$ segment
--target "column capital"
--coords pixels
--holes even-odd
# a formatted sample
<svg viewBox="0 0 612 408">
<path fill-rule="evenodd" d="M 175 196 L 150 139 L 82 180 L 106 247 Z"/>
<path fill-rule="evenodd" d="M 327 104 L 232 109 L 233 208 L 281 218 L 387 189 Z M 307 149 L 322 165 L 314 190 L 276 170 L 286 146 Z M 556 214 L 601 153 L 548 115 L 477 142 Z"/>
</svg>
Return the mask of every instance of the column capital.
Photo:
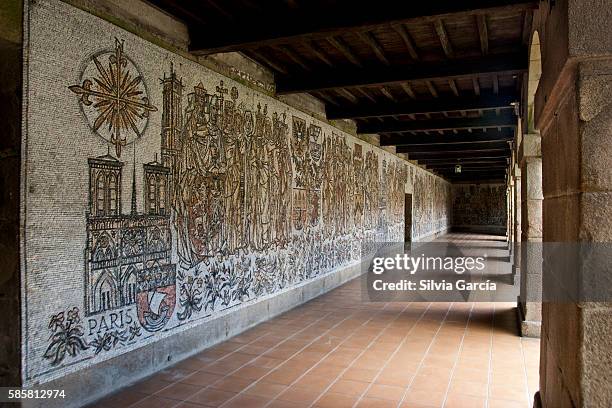
<svg viewBox="0 0 612 408">
<path fill-rule="evenodd" d="M 533 157 L 538 157 L 538 158 L 542 156 L 541 149 L 541 137 L 539 132 L 535 132 L 531 133 L 527 133 L 523 135 L 523 140 L 520 147 L 519 154 L 519 162 L 522 163 L 526 158 Z"/>
</svg>

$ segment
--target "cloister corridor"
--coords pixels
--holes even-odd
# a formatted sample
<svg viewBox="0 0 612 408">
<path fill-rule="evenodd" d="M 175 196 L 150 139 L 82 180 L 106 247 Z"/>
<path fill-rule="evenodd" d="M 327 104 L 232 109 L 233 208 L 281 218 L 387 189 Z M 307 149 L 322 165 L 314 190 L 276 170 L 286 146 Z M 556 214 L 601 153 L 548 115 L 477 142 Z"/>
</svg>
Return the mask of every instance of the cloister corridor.
<svg viewBox="0 0 612 408">
<path fill-rule="evenodd" d="M 263 0 L 0 0 L 0 311 L 0 407 L 37 408 L 282 408 L 394 407 L 401 408 L 612 408 L 612 0 L 437 0 L 431 1 Z"/>
<path fill-rule="evenodd" d="M 539 339 L 520 337 L 515 303 L 438 303 L 366 302 L 362 297 L 360 276 L 323 295 L 206 350 L 96 403 L 93 407 L 239 407 L 302 408 L 309 407 L 332 408 L 352 407 L 453 408 L 529 408 L 538 387 Z M 440 237 L 436 241 L 452 241 L 500 248 L 489 251 L 491 255 L 501 258 L 508 255 L 506 237 L 452 233 Z"/>
</svg>

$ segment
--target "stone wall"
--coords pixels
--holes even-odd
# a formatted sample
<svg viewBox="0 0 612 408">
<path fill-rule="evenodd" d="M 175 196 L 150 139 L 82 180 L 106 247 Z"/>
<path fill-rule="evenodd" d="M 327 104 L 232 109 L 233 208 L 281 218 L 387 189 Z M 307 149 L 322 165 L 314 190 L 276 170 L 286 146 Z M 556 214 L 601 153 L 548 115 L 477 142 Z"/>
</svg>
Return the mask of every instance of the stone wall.
<svg viewBox="0 0 612 408">
<path fill-rule="evenodd" d="M 85 403 L 306 300 L 359 273 L 361 244 L 365 241 L 403 241 L 404 231 L 404 194 L 412 191 L 415 197 L 413 237 L 422 238 L 446 231 L 450 220 L 450 185 L 440 178 L 260 92 L 221 75 L 76 8 L 58 1 L 38 0 L 29 4 L 28 17 L 26 139 L 23 241 L 24 384 L 46 383 L 70 388 L 75 399 L 67 404 Z"/>
<path fill-rule="evenodd" d="M 506 230 L 507 214 L 506 191 L 506 186 L 502 184 L 453 184 L 452 189 L 452 222 L 453 230 L 475 232 L 504 234 Z"/>
<path fill-rule="evenodd" d="M 611 243 L 612 239 L 612 169 L 610 165 L 612 133 L 612 88 L 609 81 L 612 68 L 612 8 L 609 2 L 592 0 L 558 0 L 542 2 L 540 6 L 541 18 L 537 26 L 542 48 L 542 74 L 535 100 L 535 124 L 541 135 L 543 203 L 543 242 Z M 612 376 L 612 306 L 610 302 L 560 302 L 542 303 L 540 390 L 536 402 L 545 408 L 564 407 L 612 407 L 612 388 L 609 380 Z M 565 295 L 557 277 L 563 271 L 568 281 L 595 284 L 609 288 L 609 257 L 597 260 L 588 250 L 560 271 L 550 266 L 550 252 L 544 249 L 543 293 L 551 298 L 564 299 Z"/>
</svg>

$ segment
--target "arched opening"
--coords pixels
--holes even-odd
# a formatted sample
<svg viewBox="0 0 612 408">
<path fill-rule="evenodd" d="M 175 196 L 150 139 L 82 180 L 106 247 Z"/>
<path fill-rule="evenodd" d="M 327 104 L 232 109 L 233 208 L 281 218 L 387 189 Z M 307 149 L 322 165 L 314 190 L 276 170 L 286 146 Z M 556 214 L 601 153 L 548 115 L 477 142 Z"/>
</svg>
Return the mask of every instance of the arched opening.
<svg viewBox="0 0 612 408">
<path fill-rule="evenodd" d="M 109 200 L 109 215 L 118 215 L 118 183 L 117 176 L 113 174 L 109 174 L 108 178 Z"/>
<path fill-rule="evenodd" d="M 157 200 L 157 183 L 155 175 L 151 174 L 148 178 L 147 186 L 148 202 L 149 206 L 148 210 L 149 214 L 156 214 L 157 210 L 156 202 Z"/>
<path fill-rule="evenodd" d="M 107 182 L 106 175 L 104 172 L 100 172 L 97 178 L 96 187 L 96 212 L 98 216 L 104 216 L 106 208 L 106 198 Z"/>
<path fill-rule="evenodd" d="M 124 305 L 128 305 L 136 303 L 137 285 L 136 269 L 133 266 L 128 269 L 124 285 Z"/>
<path fill-rule="evenodd" d="M 104 311 L 112 309 L 116 307 L 115 295 L 116 293 L 116 283 L 114 278 L 109 270 L 105 270 L 100 276 L 96 284 L 95 295 L 95 306 L 97 311 Z"/>
</svg>

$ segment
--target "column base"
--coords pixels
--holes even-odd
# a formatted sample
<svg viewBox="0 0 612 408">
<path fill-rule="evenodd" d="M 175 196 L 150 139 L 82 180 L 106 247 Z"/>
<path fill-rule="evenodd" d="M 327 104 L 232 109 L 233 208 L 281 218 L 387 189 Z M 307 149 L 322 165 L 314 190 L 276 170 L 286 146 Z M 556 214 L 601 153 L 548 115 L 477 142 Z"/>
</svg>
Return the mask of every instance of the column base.
<svg viewBox="0 0 612 408">
<path fill-rule="evenodd" d="M 526 320 L 521 306 L 520 301 L 517 308 L 518 317 L 520 324 L 521 337 L 540 338 L 541 336 L 541 325 L 542 325 L 541 321 Z"/>
<path fill-rule="evenodd" d="M 512 265 L 512 285 L 515 285 L 519 276 L 520 276 L 520 266 L 514 265 Z"/>
</svg>

